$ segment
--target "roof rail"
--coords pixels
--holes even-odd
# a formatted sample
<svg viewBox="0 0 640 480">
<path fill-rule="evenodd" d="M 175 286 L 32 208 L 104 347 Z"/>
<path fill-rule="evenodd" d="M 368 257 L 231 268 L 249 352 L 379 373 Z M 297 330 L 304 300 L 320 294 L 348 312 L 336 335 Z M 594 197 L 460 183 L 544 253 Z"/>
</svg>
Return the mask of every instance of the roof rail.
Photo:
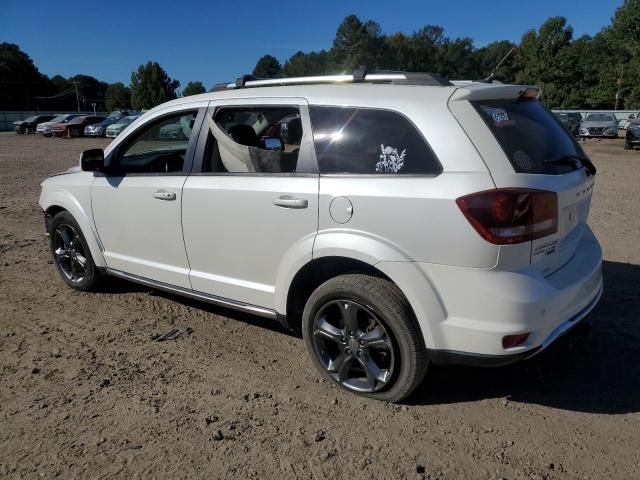
<svg viewBox="0 0 640 480">
<path fill-rule="evenodd" d="M 298 77 L 261 79 L 256 79 L 249 75 L 244 75 L 232 83 L 221 83 L 215 85 L 212 91 L 218 91 L 247 88 L 274 86 L 319 84 L 348 83 L 382 83 L 402 85 L 445 86 L 449 86 L 453 84 L 438 74 L 388 71 L 380 71 L 368 72 L 365 67 L 359 67 L 350 75 L 333 75 Z"/>
</svg>

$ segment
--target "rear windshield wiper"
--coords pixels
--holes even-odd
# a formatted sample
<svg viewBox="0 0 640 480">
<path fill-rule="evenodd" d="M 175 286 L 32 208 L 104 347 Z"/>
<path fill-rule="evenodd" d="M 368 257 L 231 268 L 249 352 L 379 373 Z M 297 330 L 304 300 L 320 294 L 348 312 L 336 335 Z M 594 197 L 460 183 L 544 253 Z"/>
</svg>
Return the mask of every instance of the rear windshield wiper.
<svg viewBox="0 0 640 480">
<path fill-rule="evenodd" d="M 544 160 L 544 164 L 557 164 L 573 166 L 579 169 L 578 162 L 587 170 L 587 174 L 591 176 L 596 174 L 597 170 L 595 166 L 589 158 L 585 156 L 577 154 L 569 154 L 553 159 Z"/>
</svg>

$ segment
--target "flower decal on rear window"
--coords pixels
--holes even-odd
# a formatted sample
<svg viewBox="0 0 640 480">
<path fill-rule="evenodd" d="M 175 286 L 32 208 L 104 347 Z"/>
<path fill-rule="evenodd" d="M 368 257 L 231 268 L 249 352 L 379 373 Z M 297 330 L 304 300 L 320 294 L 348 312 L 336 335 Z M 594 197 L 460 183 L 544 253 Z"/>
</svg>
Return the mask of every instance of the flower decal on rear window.
<svg viewBox="0 0 640 480">
<path fill-rule="evenodd" d="M 395 148 L 381 144 L 381 153 L 379 157 L 380 159 L 376 165 L 376 172 L 383 173 L 397 173 L 404 165 L 404 161 L 406 154 L 406 148 L 400 154 L 397 148 Z"/>
</svg>

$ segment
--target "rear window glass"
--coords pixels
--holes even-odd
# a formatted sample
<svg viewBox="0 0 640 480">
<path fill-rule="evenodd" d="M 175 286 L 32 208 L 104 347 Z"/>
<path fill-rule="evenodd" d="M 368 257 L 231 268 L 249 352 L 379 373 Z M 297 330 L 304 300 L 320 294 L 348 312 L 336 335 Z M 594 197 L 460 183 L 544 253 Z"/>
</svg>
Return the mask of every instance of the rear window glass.
<svg viewBox="0 0 640 480">
<path fill-rule="evenodd" d="M 519 173 L 544 174 L 563 174 L 573 170 L 571 166 L 556 164 L 545 163 L 545 160 L 552 160 L 571 155 L 585 155 L 582 150 L 572 137 L 553 115 L 536 99 L 478 101 L 472 103 L 490 129 L 501 146 L 514 169 Z"/>
<path fill-rule="evenodd" d="M 400 114 L 385 110 L 358 108 L 316 106 L 310 108 L 314 140 L 320 173 L 385 174 L 412 174 L 435 175 L 441 172 L 440 164 L 422 136 L 411 122 Z"/>
</svg>

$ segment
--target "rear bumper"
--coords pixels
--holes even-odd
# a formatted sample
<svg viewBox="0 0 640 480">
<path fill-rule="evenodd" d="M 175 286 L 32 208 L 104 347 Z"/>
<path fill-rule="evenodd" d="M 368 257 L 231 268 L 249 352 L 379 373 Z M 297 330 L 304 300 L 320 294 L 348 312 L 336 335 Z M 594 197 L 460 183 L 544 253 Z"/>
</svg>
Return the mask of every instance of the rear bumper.
<svg viewBox="0 0 640 480">
<path fill-rule="evenodd" d="M 445 314 L 443 319 L 420 318 L 420 312 L 416 312 L 422 326 L 430 330 L 435 360 L 450 363 L 501 365 L 529 357 L 547 347 L 556 339 L 575 325 L 595 307 L 601 295 L 603 286 L 601 268 L 602 256 L 600 247 L 591 230 L 587 228 L 574 255 L 568 263 L 548 277 L 544 277 L 532 267 L 515 272 L 486 269 L 476 269 L 426 264 L 420 264 L 441 303 Z M 502 345 L 503 336 L 528 333 L 529 337 L 523 344 L 513 348 L 504 349 Z"/>
<path fill-rule="evenodd" d="M 600 300 L 603 290 L 602 285 L 597 295 L 586 308 L 573 317 L 563 322 L 550 333 L 540 346 L 524 351 L 517 353 L 501 355 L 495 355 L 477 354 L 444 350 L 429 350 L 430 359 L 433 363 L 441 365 L 460 365 L 482 367 L 496 367 L 505 366 L 523 360 L 530 358 L 538 354 L 577 325 L 590 313 Z"/>
</svg>

